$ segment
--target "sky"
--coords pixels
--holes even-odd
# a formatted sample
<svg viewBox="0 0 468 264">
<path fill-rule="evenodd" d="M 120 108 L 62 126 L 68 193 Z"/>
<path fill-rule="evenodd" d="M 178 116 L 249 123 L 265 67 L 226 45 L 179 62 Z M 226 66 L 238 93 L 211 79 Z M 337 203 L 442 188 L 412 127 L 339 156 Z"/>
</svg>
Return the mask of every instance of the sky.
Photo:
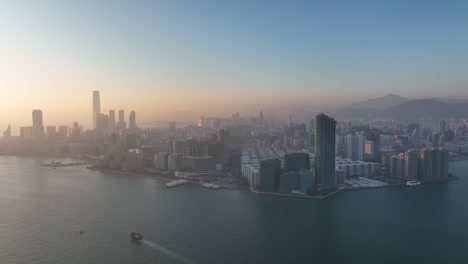
<svg viewBox="0 0 468 264">
<path fill-rule="evenodd" d="M 412 98 L 437 97 L 468 98 L 468 1 L 338 1 L 188 0 L 125 1 L 111 0 L 85 0 L 79 1 L 57 0 L 4 0 L 0 13 L 0 131 L 10 122 L 14 126 L 31 125 L 31 109 L 43 109 L 45 125 L 70 124 L 76 120 L 88 127 L 92 124 L 92 90 L 101 91 L 101 110 L 126 109 L 126 116 L 132 110 L 137 111 L 137 122 L 169 118 L 171 113 L 195 112 L 210 115 L 298 107 L 335 107 L 392 93 Z"/>
</svg>

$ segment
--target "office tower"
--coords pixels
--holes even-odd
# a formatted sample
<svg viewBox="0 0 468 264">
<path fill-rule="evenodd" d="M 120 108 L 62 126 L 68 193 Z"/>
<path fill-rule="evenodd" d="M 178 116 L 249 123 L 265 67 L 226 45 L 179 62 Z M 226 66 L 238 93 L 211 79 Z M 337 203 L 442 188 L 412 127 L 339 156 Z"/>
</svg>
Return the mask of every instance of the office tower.
<svg viewBox="0 0 468 264">
<path fill-rule="evenodd" d="M 292 116 L 293 115 L 289 114 L 288 121 L 288 126 L 292 126 Z"/>
<path fill-rule="evenodd" d="M 108 116 L 103 114 L 99 114 L 96 118 L 96 131 L 97 131 L 103 134 L 107 134 L 109 131 L 109 120 Z"/>
<path fill-rule="evenodd" d="M 304 169 L 306 170 L 310 170 L 310 155 L 307 153 L 290 153 L 284 155 L 284 172 L 297 171 Z"/>
<path fill-rule="evenodd" d="M 129 128 L 132 129 L 136 129 L 136 115 L 135 111 L 131 111 L 129 118 Z"/>
<path fill-rule="evenodd" d="M 375 145 L 374 141 L 367 140 L 366 142 L 365 140 L 365 158 L 368 160 L 374 160 L 375 158 L 375 154 L 376 150 L 375 149 Z"/>
<path fill-rule="evenodd" d="M 198 120 L 198 127 L 204 127 L 205 125 L 205 123 L 204 116 L 200 116 L 200 118 Z"/>
<path fill-rule="evenodd" d="M 263 126 L 264 120 L 263 111 L 262 110 L 260 111 L 259 124 L 261 126 Z"/>
<path fill-rule="evenodd" d="M 439 133 L 440 135 L 444 135 L 444 134 L 446 130 L 446 122 L 447 121 L 443 120 L 439 122 Z"/>
<path fill-rule="evenodd" d="M 311 193 L 312 188 L 313 184 L 313 178 L 312 171 L 308 170 L 300 170 L 298 171 L 294 171 L 286 172 L 280 176 L 280 182 L 279 191 L 280 193 L 300 195 L 305 195 Z"/>
<path fill-rule="evenodd" d="M 436 146 L 437 148 L 440 144 L 440 134 L 435 132 L 433 132 L 431 136 L 431 146 L 435 148 Z"/>
<path fill-rule="evenodd" d="M 20 130 L 20 137 L 23 139 L 29 139 L 33 137 L 33 127 L 21 127 Z"/>
<path fill-rule="evenodd" d="M 418 162 L 419 152 L 415 150 L 407 150 L 405 153 L 404 178 L 409 181 L 413 181 L 417 180 L 418 172 Z"/>
<path fill-rule="evenodd" d="M 279 189 L 279 184 L 281 172 L 281 161 L 278 159 L 270 159 L 266 160 L 260 160 L 259 181 L 259 190 L 263 192 L 274 192 Z"/>
<path fill-rule="evenodd" d="M 336 121 L 332 118 L 322 113 L 316 116 L 316 123 L 315 127 L 316 131 L 315 136 L 315 169 L 314 190 L 320 190 L 335 188 L 336 184 L 335 175 L 335 139 Z"/>
<path fill-rule="evenodd" d="M 33 125 L 33 137 L 36 139 L 41 138 L 44 134 L 43 118 L 41 110 L 34 110 L 32 111 Z"/>
<path fill-rule="evenodd" d="M 10 123 L 5 131 L 4 130 L 3 137 L 6 138 L 10 138 L 11 136 L 11 128 Z"/>
<path fill-rule="evenodd" d="M 350 134 L 349 134 L 345 136 L 344 155 L 345 153 L 344 158 L 350 159 L 354 159 L 353 158 L 354 137 Z"/>
<path fill-rule="evenodd" d="M 113 110 L 109 110 L 109 116 L 108 114 L 109 122 L 109 129 L 110 131 L 114 131 L 116 127 L 115 111 Z"/>
<path fill-rule="evenodd" d="M 96 129 L 96 121 L 97 115 L 99 115 L 101 113 L 100 108 L 100 96 L 99 91 L 93 91 L 93 129 Z"/>
<path fill-rule="evenodd" d="M 356 148 L 357 154 L 355 158 L 356 159 L 362 161 L 364 160 L 364 156 L 365 140 L 364 134 L 362 131 L 356 133 Z"/>
<path fill-rule="evenodd" d="M 117 126 L 120 129 L 126 129 L 125 114 L 124 115 L 125 111 L 123 110 L 119 110 L 119 120 Z"/>
<path fill-rule="evenodd" d="M 55 139 L 56 137 L 57 131 L 57 127 L 55 126 L 48 126 L 46 127 L 47 137 L 50 139 Z"/>
</svg>

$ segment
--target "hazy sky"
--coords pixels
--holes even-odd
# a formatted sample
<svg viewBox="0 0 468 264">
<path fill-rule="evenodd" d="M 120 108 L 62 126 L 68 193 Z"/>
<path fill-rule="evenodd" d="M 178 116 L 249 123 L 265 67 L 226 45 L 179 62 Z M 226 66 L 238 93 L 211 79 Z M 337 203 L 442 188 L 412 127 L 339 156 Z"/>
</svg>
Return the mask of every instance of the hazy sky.
<svg viewBox="0 0 468 264">
<path fill-rule="evenodd" d="M 31 109 L 43 109 L 45 125 L 69 124 L 77 119 L 89 127 L 91 122 L 92 90 L 101 90 L 101 110 L 116 109 L 135 110 L 139 121 L 174 111 L 215 112 L 251 111 L 295 104 L 306 105 L 323 105 L 349 102 L 393 93 L 412 98 L 438 96 L 453 97 L 468 96 L 468 1 L 283 1 L 199 0 L 105 1 L 93 0 L 71 1 L 35 1 L 5 0 L 0 5 L 0 125 L 13 124 L 23 125 L 31 123 Z"/>
</svg>

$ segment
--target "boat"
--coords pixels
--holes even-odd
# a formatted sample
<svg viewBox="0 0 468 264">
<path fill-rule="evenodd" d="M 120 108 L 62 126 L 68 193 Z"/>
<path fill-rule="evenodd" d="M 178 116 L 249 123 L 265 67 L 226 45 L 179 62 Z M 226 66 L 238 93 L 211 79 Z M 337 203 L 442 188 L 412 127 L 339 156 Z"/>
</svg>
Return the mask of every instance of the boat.
<svg viewBox="0 0 468 264">
<path fill-rule="evenodd" d="M 180 179 L 182 180 L 175 180 L 168 183 L 166 183 L 166 187 L 169 187 L 170 188 L 178 186 L 189 182 L 190 181 L 186 180 Z"/>
<path fill-rule="evenodd" d="M 407 181 L 406 185 L 409 186 L 415 186 L 420 185 L 420 182 L 416 181 Z"/>
<path fill-rule="evenodd" d="M 130 237 L 134 240 L 138 241 L 142 239 L 143 239 L 143 235 L 140 235 L 142 234 L 136 232 L 132 232 L 130 235 Z"/>
</svg>

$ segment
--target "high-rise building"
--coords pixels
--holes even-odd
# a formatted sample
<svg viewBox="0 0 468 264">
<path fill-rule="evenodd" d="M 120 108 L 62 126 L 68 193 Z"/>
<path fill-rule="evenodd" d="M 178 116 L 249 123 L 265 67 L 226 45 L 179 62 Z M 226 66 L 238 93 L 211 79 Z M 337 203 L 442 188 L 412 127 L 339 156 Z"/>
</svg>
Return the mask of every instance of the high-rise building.
<svg viewBox="0 0 468 264">
<path fill-rule="evenodd" d="M 97 116 L 101 113 L 100 108 L 100 95 L 99 91 L 93 91 L 93 129 L 96 129 L 96 120 Z"/>
<path fill-rule="evenodd" d="M 357 154 L 355 158 L 357 160 L 363 161 L 364 159 L 365 138 L 364 134 L 362 131 L 356 133 L 356 148 Z"/>
<path fill-rule="evenodd" d="M 40 110 L 34 110 L 32 111 L 33 125 L 33 136 L 35 139 L 42 138 L 44 134 L 43 118 L 42 111 Z"/>
<path fill-rule="evenodd" d="M 439 123 L 439 133 L 440 135 L 444 135 L 444 134 L 446 130 L 446 122 L 445 120 L 441 120 Z"/>
<path fill-rule="evenodd" d="M 114 131 L 116 127 L 115 111 L 113 110 L 109 110 L 109 116 L 108 114 L 109 122 L 109 129 L 110 131 Z"/>
<path fill-rule="evenodd" d="M 417 180 L 418 172 L 418 163 L 419 151 L 413 150 L 407 150 L 405 153 L 404 177 L 404 178 L 409 181 L 413 181 Z"/>
<path fill-rule="evenodd" d="M 263 111 L 262 110 L 260 111 L 259 124 L 261 126 L 263 126 L 264 120 Z"/>
<path fill-rule="evenodd" d="M 443 179 L 448 177 L 448 169 L 449 159 L 448 150 L 443 148 L 425 148 L 420 151 L 421 167 L 419 178 L 423 180 L 438 179 L 442 178 Z"/>
<path fill-rule="evenodd" d="M 292 126 L 292 116 L 293 115 L 289 114 L 288 121 L 288 126 Z"/>
<path fill-rule="evenodd" d="M 50 139 L 55 139 L 56 137 L 57 131 L 57 127 L 55 126 L 48 126 L 46 127 L 47 137 Z"/>
<path fill-rule="evenodd" d="M 310 170 L 310 155 L 307 153 L 290 153 L 284 155 L 284 172 L 286 173 L 292 171 L 306 170 Z"/>
<path fill-rule="evenodd" d="M 366 142 L 365 140 L 365 151 L 364 149 L 365 154 L 365 158 L 368 160 L 374 160 L 375 158 L 375 151 L 376 153 L 375 147 L 376 149 L 374 141 L 367 140 Z"/>
<path fill-rule="evenodd" d="M 198 120 L 198 127 L 204 127 L 205 125 L 205 123 L 204 116 L 200 116 L 200 118 Z"/>
<path fill-rule="evenodd" d="M 5 131 L 4 130 L 3 137 L 6 138 L 10 138 L 11 136 L 11 128 L 10 123 Z"/>
<path fill-rule="evenodd" d="M 336 120 L 322 113 L 316 116 L 316 123 L 315 127 L 316 131 L 315 136 L 315 168 L 314 189 L 317 190 L 331 189 L 336 187 L 335 172 L 335 140 Z"/>
<path fill-rule="evenodd" d="M 107 134 L 109 131 L 109 120 L 108 116 L 103 114 L 99 114 L 96 118 L 96 131 L 97 131 L 103 134 Z"/>
<path fill-rule="evenodd" d="M 354 137 L 350 134 L 349 134 L 344 137 L 345 144 L 344 153 L 344 158 L 351 159 L 353 159 L 354 140 Z"/>
<path fill-rule="evenodd" d="M 278 159 L 270 159 L 266 160 L 260 160 L 259 183 L 259 190 L 263 192 L 274 192 L 278 190 L 279 186 L 281 171 L 281 161 Z"/>
<path fill-rule="evenodd" d="M 132 129 L 136 129 L 136 115 L 135 111 L 131 111 L 129 118 L 129 128 Z"/>
<path fill-rule="evenodd" d="M 126 127 L 125 116 L 125 111 L 123 110 L 119 110 L 119 120 L 117 126 L 120 129 L 126 129 L 127 125 Z"/>
</svg>

